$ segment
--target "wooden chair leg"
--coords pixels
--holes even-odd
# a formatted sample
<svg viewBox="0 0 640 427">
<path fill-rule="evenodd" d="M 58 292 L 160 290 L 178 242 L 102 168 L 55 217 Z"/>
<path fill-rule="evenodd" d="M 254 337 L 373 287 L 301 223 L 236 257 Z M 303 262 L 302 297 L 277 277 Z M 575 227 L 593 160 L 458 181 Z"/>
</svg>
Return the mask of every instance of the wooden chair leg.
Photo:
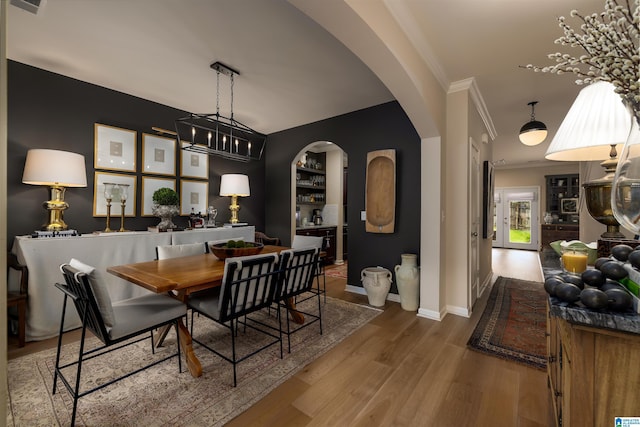
<svg viewBox="0 0 640 427">
<path fill-rule="evenodd" d="M 21 301 L 18 305 L 18 335 L 19 347 L 25 347 L 26 323 L 26 301 Z"/>
</svg>

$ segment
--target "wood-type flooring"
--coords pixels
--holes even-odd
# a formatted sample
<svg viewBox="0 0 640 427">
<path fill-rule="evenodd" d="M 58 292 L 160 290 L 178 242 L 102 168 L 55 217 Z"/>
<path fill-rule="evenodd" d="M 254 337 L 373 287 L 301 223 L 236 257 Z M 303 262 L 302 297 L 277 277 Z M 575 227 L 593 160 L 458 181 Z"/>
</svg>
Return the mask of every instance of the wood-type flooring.
<svg viewBox="0 0 640 427">
<path fill-rule="evenodd" d="M 402 310 L 399 303 L 387 301 L 383 313 L 267 395 L 260 401 L 228 424 L 234 426 L 419 426 L 529 427 L 553 425 L 553 421 L 545 372 L 469 350 L 466 343 L 483 311 L 488 294 L 488 289 L 475 305 L 471 319 L 448 314 L 441 322 L 418 317 L 415 313 Z M 529 280 L 542 281 L 537 252 L 493 249 L 493 274 Z M 327 276 L 327 291 L 329 296 L 366 304 L 366 296 L 343 291 L 347 280 Z M 9 359 L 57 345 L 54 339 L 25 345 L 21 350 L 13 341 L 9 342 Z M 67 339 L 74 339 L 74 334 L 65 334 Z"/>
</svg>

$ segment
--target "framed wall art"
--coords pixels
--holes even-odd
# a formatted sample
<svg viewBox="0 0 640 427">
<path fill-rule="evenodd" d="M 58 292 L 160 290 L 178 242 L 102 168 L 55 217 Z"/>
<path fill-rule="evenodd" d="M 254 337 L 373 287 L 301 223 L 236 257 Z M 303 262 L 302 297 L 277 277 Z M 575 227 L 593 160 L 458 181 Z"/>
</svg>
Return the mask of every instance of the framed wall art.
<svg viewBox="0 0 640 427">
<path fill-rule="evenodd" d="M 103 169 L 136 172 L 136 141 L 137 135 L 136 131 L 129 130 L 96 123 L 94 126 L 94 165 L 95 169 Z"/>
<path fill-rule="evenodd" d="M 207 210 L 208 196 L 208 182 L 185 180 L 181 180 L 180 185 L 181 215 L 189 215 L 192 211 L 196 213 L 200 212 L 204 214 Z"/>
<path fill-rule="evenodd" d="M 175 164 L 176 140 L 174 139 L 143 133 L 142 138 L 142 172 L 152 174 L 176 176 Z"/>
<path fill-rule="evenodd" d="M 142 189 L 141 216 L 154 216 L 152 212 L 153 204 L 153 193 L 157 190 L 164 187 L 176 190 L 176 180 L 174 179 L 161 178 L 142 176 Z"/>
<path fill-rule="evenodd" d="M 208 179 L 209 165 L 209 160 L 208 155 L 204 154 L 187 151 L 180 149 L 181 165 L 181 177 L 195 178 Z M 188 143 L 182 143 L 182 147 L 190 144 Z"/>
<path fill-rule="evenodd" d="M 96 217 L 106 216 L 107 212 L 107 202 L 105 196 L 105 183 L 123 184 L 128 185 L 127 190 L 127 194 L 125 206 L 125 217 L 136 217 L 136 176 L 132 175 L 119 174 L 103 172 L 95 172 L 94 187 L 93 216 Z M 113 198 L 111 204 L 111 217 L 120 216 L 122 212 L 121 205 L 120 189 L 117 185 L 113 191 Z"/>
</svg>

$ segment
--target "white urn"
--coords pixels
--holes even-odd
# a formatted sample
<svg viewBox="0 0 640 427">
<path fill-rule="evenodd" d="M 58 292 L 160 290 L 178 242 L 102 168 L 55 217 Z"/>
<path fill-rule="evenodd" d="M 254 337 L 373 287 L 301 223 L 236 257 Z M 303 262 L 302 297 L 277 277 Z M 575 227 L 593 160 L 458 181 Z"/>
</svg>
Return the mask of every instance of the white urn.
<svg viewBox="0 0 640 427">
<path fill-rule="evenodd" d="M 401 306 L 404 310 L 411 311 L 417 311 L 419 304 L 419 268 L 417 265 L 417 254 L 401 254 L 401 265 L 396 265 L 394 269 L 396 277 L 396 282 L 401 302 Z"/>
<path fill-rule="evenodd" d="M 370 305 L 377 307 L 385 306 L 384 305 L 392 283 L 392 275 L 389 270 L 381 267 L 370 267 L 362 269 L 361 273 L 361 280 L 367 294 Z"/>
</svg>

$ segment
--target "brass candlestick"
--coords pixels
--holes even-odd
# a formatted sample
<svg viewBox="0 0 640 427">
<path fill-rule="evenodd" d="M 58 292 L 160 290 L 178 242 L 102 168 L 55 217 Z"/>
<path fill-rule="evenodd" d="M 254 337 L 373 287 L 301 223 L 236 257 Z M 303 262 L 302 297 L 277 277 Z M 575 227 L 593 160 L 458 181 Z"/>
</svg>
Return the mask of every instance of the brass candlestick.
<svg viewBox="0 0 640 427">
<path fill-rule="evenodd" d="M 113 197 L 113 191 L 115 184 L 113 183 L 104 183 L 104 195 L 106 199 L 107 203 L 107 208 L 106 227 L 104 232 L 111 232 L 114 231 L 110 229 L 111 204 Z"/>
<path fill-rule="evenodd" d="M 125 208 L 126 202 L 128 195 L 128 189 L 129 185 L 127 184 L 117 184 L 120 188 L 121 208 L 121 225 L 119 230 L 117 231 L 122 232 L 128 231 L 124 228 Z"/>
</svg>

